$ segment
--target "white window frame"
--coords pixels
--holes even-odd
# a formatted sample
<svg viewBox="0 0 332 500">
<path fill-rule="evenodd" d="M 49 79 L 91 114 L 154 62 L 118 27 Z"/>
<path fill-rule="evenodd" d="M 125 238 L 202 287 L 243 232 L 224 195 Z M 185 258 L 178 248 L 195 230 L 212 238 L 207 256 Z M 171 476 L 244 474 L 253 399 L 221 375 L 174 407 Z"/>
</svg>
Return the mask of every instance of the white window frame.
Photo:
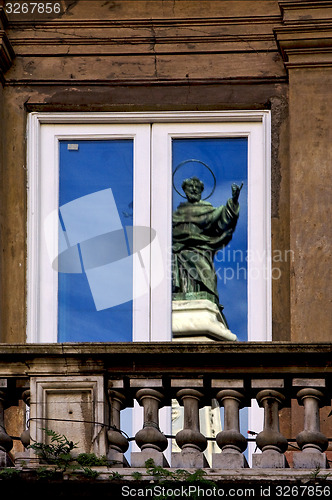
<svg viewBox="0 0 332 500">
<path fill-rule="evenodd" d="M 41 247 L 42 221 L 50 205 L 57 206 L 58 186 L 58 141 L 62 139 L 70 140 L 81 139 L 101 139 L 124 137 L 134 137 L 134 185 L 144 203 L 134 202 L 134 211 L 138 214 L 134 224 L 149 225 L 157 232 L 164 263 L 168 262 L 171 245 L 171 188 L 171 141 L 173 137 L 248 137 L 248 249 L 252 257 L 248 263 L 248 341 L 266 341 L 272 339 L 271 267 L 270 152 L 270 111 L 202 111 L 197 112 L 69 113 L 31 113 L 28 118 L 28 208 L 27 315 L 27 342 L 57 342 L 57 305 L 54 299 L 57 288 L 57 277 L 43 276 L 43 259 L 47 258 Z M 159 262 L 152 250 L 150 274 L 152 295 L 145 303 L 140 315 L 135 315 L 133 341 L 162 341 L 171 340 L 171 293 L 170 280 L 164 280 L 161 285 L 154 287 L 154 268 Z M 147 144 L 146 136 L 141 131 L 153 123 L 151 143 Z M 251 279 L 252 271 L 258 268 L 266 270 L 259 278 Z M 46 314 L 42 315 L 42 300 L 50 302 Z M 45 179 L 51 188 L 47 193 L 44 189 Z M 151 164 L 151 183 L 147 168 Z M 51 287 L 46 285 L 49 279 L 54 283 Z M 45 202 L 48 208 L 44 210 Z"/>
</svg>

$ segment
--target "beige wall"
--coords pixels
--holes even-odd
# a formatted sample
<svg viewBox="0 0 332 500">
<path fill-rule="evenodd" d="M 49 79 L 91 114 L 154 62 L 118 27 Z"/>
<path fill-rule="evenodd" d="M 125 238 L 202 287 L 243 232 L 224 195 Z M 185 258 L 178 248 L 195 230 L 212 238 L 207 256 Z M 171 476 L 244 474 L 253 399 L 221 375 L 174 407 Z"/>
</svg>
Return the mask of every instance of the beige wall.
<svg viewBox="0 0 332 500">
<path fill-rule="evenodd" d="M 316 269 L 316 256 L 324 256 L 327 226 L 321 223 L 323 210 L 321 200 L 326 198 L 327 168 L 322 147 L 329 148 L 326 129 L 329 123 L 328 112 L 324 113 L 324 100 L 329 96 L 328 75 L 322 82 L 318 74 L 304 70 L 291 76 L 289 93 L 288 76 L 272 30 L 283 27 L 278 1 L 165 1 L 117 0 L 110 3 L 81 1 L 72 3 L 69 11 L 59 19 L 32 25 L 27 21 L 23 24 L 11 18 L 7 32 L 17 57 L 5 75 L 3 133 L 5 148 L 1 192 L 2 207 L 1 298 L 2 317 L 1 342 L 24 342 L 26 314 L 26 144 L 25 140 L 27 112 L 32 111 L 70 111 L 240 109 L 272 109 L 272 248 L 285 256 L 288 249 L 294 250 L 295 261 L 291 263 L 289 257 L 273 263 L 282 270 L 280 279 L 273 281 L 273 340 L 310 341 L 314 325 L 321 324 L 319 339 L 328 340 L 326 290 L 330 283 L 321 258 Z M 314 106 L 314 122 L 308 122 L 308 109 Z M 303 229 L 302 216 L 310 213 L 310 220 Z M 310 176 L 309 157 L 317 174 Z M 305 136 L 301 135 L 301 120 L 304 120 Z M 314 291 L 316 307 L 311 306 Z M 290 266 L 296 277 L 290 276 Z"/>
<path fill-rule="evenodd" d="M 26 166 L 26 142 L 25 138 L 26 132 L 26 115 L 23 102 L 16 97 L 13 103 L 8 99 L 8 95 L 12 89 L 4 89 L 3 127 L 3 140 L 4 148 L 3 157 L 1 194 L 2 204 L 2 273 L 1 278 L 2 342 L 25 342 L 25 330 L 26 272 L 26 205 L 27 189 Z"/>
<path fill-rule="evenodd" d="M 289 195 L 290 217 L 290 248 L 295 256 L 290 271 L 290 284 L 291 340 L 296 342 L 331 341 L 332 312 L 331 261 L 331 224 L 330 219 L 332 195 L 331 190 L 331 173 L 332 141 L 330 104 L 332 100 L 332 42 L 331 38 L 332 22 L 332 2 L 290 2 L 286 0 L 279 0 L 285 25 L 276 29 L 276 37 L 289 74 L 289 129 L 290 137 L 289 166 L 290 190 Z"/>
<path fill-rule="evenodd" d="M 3 184 L 2 171 L 3 173 L 3 136 L 4 132 L 3 119 L 3 89 L 0 84 L 0 181 L 0 186 L 4 185 Z M 3 249 L 3 230 L 2 232 L 4 218 L 2 196 L 0 196 L 0 245 Z M 2 264 L 2 260 L 0 260 L 0 281 L 3 274 Z M 2 327 L 2 309 L 0 301 L 0 323 Z M 0 331 L 0 340 L 1 338 L 1 329 Z M 1 192 L 1 186 L 0 188 L 0 194 Z"/>
<path fill-rule="evenodd" d="M 332 68 L 312 71 L 301 69 L 292 70 L 290 81 L 290 129 L 291 133 L 290 162 L 290 244 L 294 254 L 294 261 L 291 271 L 291 321 L 292 341 L 305 342 L 331 340 L 332 306 L 331 242 L 331 206 L 332 194 L 331 183 L 332 161 L 332 129 L 331 125 L 332 81 Z"/>
</svg>

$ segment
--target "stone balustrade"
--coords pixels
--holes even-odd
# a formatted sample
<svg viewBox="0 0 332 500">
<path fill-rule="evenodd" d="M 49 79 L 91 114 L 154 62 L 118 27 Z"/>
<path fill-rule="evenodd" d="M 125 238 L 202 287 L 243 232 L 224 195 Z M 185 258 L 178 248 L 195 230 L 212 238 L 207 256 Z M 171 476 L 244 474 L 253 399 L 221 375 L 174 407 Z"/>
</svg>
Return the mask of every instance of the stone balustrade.
<svg viewBox="0 0 332 500">
<path fill-rule="evenodd" d="M 8 465 L 8 454 L 13 446 L 13 438 L 6 432 L 7 410 L 21 400 L 30 408 L 29 427 L 20 429 L 22 442 L 26 447 L 30 439 L 37 442 L 46 438 L 43 428 L 54 428 L 79 444 L 78 451 L 93 452 L 99 455 L 106 455 L 113 467 L 143 467 L 147 459 L 152 458 L 157 466 L 181 468 L 210 468 L 223 470 L 248 469 L 249 460 L 253 469 L 284 469 L 289 466 L 285 452 L 293 450 L 292 467 L 299 469 L 327 468 L 328 435 L 324 435 L 320 427 L 320 408 L 331 406 L 331 346 L 311 344 L 301 347 L 291 344 L 190 344 L 161 343 L 157 344 L 127 344 L 35 345 L 10 347 L 6 345 L 0 354 L 0 466 Z M 215 438 L 220 451 L 207 460 L 205 452 L 209 437 L 203 434 L 200 424 L 200 408 L 211 405 L 211 399 L 216 399 L 223 409 L 222 427 Z M 247 406 L 251 412 L 258 405 L 262 414 L 262 426 L 257 433 L 256 444 L 258 448 L 248 460 L 248 434 L 240 426 L 240 410 Z M 175 399 L 183 410 L 183 428 L 174 436 L 169 435 L 171 429 L 162 428 L 160 417 L 163 408 L 171 406 Z M 290 435 L 286 436 L 281 432 L 280 420 L 283 408 L 291 408 L 294 413 L 295 404 L 297 416 L 301 413 L 303 420 L 301 427 L 289 448 Z M 142 407 L 142 425 L 135 435 L 127 436 L 123 431 L 123 417 L 126 408 Z M 169 453 L 171 439 L 175 439 L 180 451 Z M 131 440 L 137 448 L 127 452 Z"/>
</svg>

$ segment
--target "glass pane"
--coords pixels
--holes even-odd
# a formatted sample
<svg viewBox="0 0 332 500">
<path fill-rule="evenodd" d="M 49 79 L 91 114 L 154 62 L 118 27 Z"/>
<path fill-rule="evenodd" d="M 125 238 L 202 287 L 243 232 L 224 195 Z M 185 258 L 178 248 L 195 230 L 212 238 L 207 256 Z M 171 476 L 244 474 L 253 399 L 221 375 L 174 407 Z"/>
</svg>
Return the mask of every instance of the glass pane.
<svg viewBox="0 0 332 500">
<path fill-rule="evenodd" d="M 127 139 L 119 140 L 94 140 L 60 141 L 59 213 L 58 304 L 58 342 L 132 341 L 132 260 L 129 237 L 133 223 L 133 140 Z"/>
<path fill-rule="evenodd" d="M 192 239 L 195 243 L 190 242 L 186 233 L 187 228 L 178 232 L 177 250 L 181 251 L 181 246 L 185 240 L 191 244 L 196 246 L 198 233 L 204 251 L 211 247 L 213 253 L 219 248 L 214 257 L 214 265 L 217 278 L 217 292 L 219 296 L 219 302 L 223 307 L 223 313 L 226 319 L 230 330 L 237 335 L 238 340 L 247 340 L 247 165 L 247 138 L 194 138 L 190 139 L 174 139 L 172 147 L 173 179 L 173 215 L 180 203 L 187 202 L 182 186 L 183 181 L 194 176 L 204 182 L 204 189 L 201 195 L 202 200 L 207 197 L 206 203 L 211 203 L 214 208 L 226 204 L 228 199 L 232 197 L 232 184 L 243 185 L 239 196 L 240 210 L 235 230 L 229 242 L 229 226 L 225 226 L 224 221 L 222 231 L 220 223 L 204 225 L 197 211 L 191 230 L 196 234 Z M 208 265 L 205 261 L 197 271 L 201 276 L 201 291 L 205 289 L 210 293 L 209 284 L 204 284 L 203 273 Z M 179 265 L 195 267 L 194 257 L 187 254 Z M 174 288 L 173 278 L 173 291 L 181 292 L 181 288 Z M 212 213 L 219 214 L 206 208 L 212 218 Z M 175 230 L 173 225 L 173 243 Z M 216 219 L 220 220 L 219 215 Z"/>
</svg>

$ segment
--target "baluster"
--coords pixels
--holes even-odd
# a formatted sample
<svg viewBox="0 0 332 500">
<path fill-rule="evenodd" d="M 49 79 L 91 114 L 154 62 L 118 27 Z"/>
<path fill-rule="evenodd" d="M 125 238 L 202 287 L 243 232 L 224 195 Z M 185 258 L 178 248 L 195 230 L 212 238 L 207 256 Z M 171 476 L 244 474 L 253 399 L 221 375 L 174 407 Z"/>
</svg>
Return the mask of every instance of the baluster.
<svg viewBox="0 0 332 500">
<path fill-rule="evenodd" d="M 243 392 L 237 389 L 243 389 L 244 385 L 243 380 L 212 380 L 212 387 L 225 387 L 217 393 L 216 397 L 220 404 L 224 409 L 224 426 L 222 431 L 218 433 L 216 440 L 218 445 L 221 449 L 223 453 L 213 453 L 213 468 L 227 469 L 232 469 L 249 467 L 247 461 L 243 454 L 247 446 L 247 441 L 244 436 L 240 433 L 239 410 L 244 407 L 245 399 Z"/>
<path fill-rule="evenodd" d="M 279 409 L 284 405 L 285 397 L 280 391 L 271 388 L 262 390 L 255 396 L 259 404 L 264 410 L 264 430 L 258 434 L 256 441 L 257 446 L 262 450 L 262 454 L 253 454 L 253 468 L 284 468 L 288 466 L 285 456 L 282 454 L 288 449 L 288 443 L 286 438 L 280 433 L 279 426 Z M 265 386 L 269 385 L 274 386 L 279 388 L 284 386 L 283 380 L 272 380 L 264 381 L 252 381 L 253 387 L 257 386 L 256 382 L 260 385 L 265 385 L 261 382 L 266 382 Z"/>
<path fill-rule="evenodd" d="M 21 434 L 20 438 L 23 445 L 26 449 L 30 444 L 30 432 L 28 428 L 21 433 Z M 26 405 L 26 406 L 30 407 L 30 389 L 26 389 L 22 394 L 22 399 Z"/>
<path fill-rule="evenodd" d="M 176 397 L 180 405 L 183 405 L 184 411 L 183 416 L 184 422 L 183 429 L 176 434 L 176 444 L 181 448 L 181 452 L 172 453 L 172 467 L 210 467 L 203 453 L 207 446 L 207 438 L 200 432 L 199 417 L 199 407 L 204 406 L 203 401 L 204 395 L 202 391 L 203 381 L 199 380 L 196 381 L 190 380 L 173 379 L 171 382 L 172 387 L 185 387 L 176 392 Z"/>
<path fill-rule="evenodd" d="M 128 463 L 123 454 L 128 450 L 129 445 L 128 440 L 120 431 L 121 427 L 120 422 L 120 412 L 127 406 L 128 402 L 126 397 L 124 394 L 124 389 L 123 380 L 113 380 L 109 382 L 109 387 L 108 392 L 110 408 L 110 424 L 111 428 L 108 430 L 107 435 L 109 446 L 107 457 L 112 463 L 112 467 L 127 467 Z"/>
<path fill-rule="evenodd" d="M 25 448 L 23 452 L 15 451 L 15 465 L 26 464 L 30 462 L 30 452 L 27 448 L 30 444 L 30 431 L 29 426 L 24 429 L 20 436 L 21 442 Z M 21 395 L 21 399 L 23 400 L 27 407 L 30 407 L 30 389 L 25 388 Z M 25 387 L 29 387 L 26 384 Z M 22 387 L 19 388 L 22 390 Z"/>
<path fill-rule="evenodd" d="M 159 466 L 168 467 L 169 465 L 165 457 L 162 452 L 167 448 L 167 439 L 164 434 L 160 431 L 159 424 L 159 409 L 163 406 L 164 398 L 163 389 L 160 381 L 151 380 L 147 380 L 146 385 L 152 384 L 155 387 L 145 387 L 138 390 L 136 394 L 136 398 L 139 404 L 143 406 L 144 418 L 143 428 L 136 433 L 135 438 L 136 443 L 142 452 L 131 452 L 131 463 L 132 467 L 144 467 L 146 460 L 153 459 L 155 465 Z M 133 380 L 131 383 L 132 388 L 138 383 L 142 384 L 142 381 Z"/>
<path fill-rule="evenodd" d="M 304 430 L 296 436 L 296 440 L 302 452 L 295 453 L 293 458 L 294 464 L 294 468 L 307 468 L 311 469 L 320 468 L 327 468 L 327 458 L 324 452 L 328 446 L 328 440 L 324 434 L 320 432 L 320 419 L 319 408 L 323 406 L 326 402 L 326 398 L 324 393 L 325 383 L 325 379 L 318 379 L 311 381 L 300 379 L 295 379 L 292 385 L 313 385 L 301 389 L 297 392 L 297 396 L 299 404 L 304 406 Z"/>
<path fill-rule="evenodd" d="M 0 467 L 5 467 L 11 464 L 8 458 L 7 453 L 12 449 L 13 445 L 13 441 L 11 437 L 7 433 L 5 428 L 5 424 L 4 411 L 7 406 L 6 404 L 8 399 L 6 390 L 0 390 Z M 1 388 L 7 388 L 7 379 L 1 379 Z"/>
</svg>

